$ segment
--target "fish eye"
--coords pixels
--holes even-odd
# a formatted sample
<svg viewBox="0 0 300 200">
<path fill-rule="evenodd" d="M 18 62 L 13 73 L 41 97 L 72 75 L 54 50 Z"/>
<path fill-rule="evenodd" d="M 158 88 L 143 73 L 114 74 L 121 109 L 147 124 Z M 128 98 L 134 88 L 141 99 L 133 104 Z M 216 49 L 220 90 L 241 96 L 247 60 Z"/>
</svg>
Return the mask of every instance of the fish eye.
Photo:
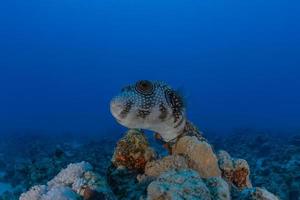
<svg viewBox="0 0 300 200">
<path fill-rule="evenodd" d="M 153 85 L 150 81 L 144 80 L 140 80 L 142 81 L 138 81 L 136 84 L 136 91 L 144 95 L 150 95 L 152 94 L 154 89 Z"/>
</svg>

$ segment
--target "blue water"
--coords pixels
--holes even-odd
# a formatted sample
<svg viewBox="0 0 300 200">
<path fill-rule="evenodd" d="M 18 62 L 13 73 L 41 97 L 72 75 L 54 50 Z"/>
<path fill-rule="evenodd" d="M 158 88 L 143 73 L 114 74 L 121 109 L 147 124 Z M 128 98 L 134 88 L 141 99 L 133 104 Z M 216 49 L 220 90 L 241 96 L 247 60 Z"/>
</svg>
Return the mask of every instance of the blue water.
<svg viewBox="0 0 300 200">
<path fill-rule="evenodd" d="M 117 93 L 122 86 L 140 79 L 162 80 L 183 91 L 186 97 L 189 118 L 203 130 L 213 130 L 224 132 L 240 127 L 248 127 L 295 131 L 299 130 L 300 112 L 300 22 L 299 1 L 274 0 L 270 1 L 200 1 L 188 0 L 184 1 L 132 0 L 128 1 L 112 0 L 71 0 L 17 1 L 1 1 L 0 6 L 0 133 L 26 129 L 43 130 L 54 132 L 102 132 L 120 127 L 109 113 L 109 100 Z"/>
</svg>

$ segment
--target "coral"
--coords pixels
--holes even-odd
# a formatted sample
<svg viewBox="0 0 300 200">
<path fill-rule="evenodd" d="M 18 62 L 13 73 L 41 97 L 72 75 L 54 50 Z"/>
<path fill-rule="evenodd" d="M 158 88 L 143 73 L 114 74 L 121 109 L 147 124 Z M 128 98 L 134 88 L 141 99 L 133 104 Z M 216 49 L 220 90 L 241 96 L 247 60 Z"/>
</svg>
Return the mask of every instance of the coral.
<svg viewBox="0 0 300 200">
<path fill-rule="evenodd" d="M 148 195 L 146 200 L 156 200 L 171 199 L 182 200 L 186 199 L 193 200 L 211 200 L 210 192 L 201 178 L 197 172 L 192 170 L 182 170 L 178 171 L 172 170 L 161 174 L 158 179 L 150 184 L 147 189 Z"/>
<path fill-rule="evenodd" d="M 83 162 L 69 164 L 66 168 L 60 171 L 53 179 L 49 181 L 47 185 L 41 185 L 32 187 L 30 190 L 20 195 L 20 200 L 73 200 L 71 199 L 77 200 L 81 196 L 85 200 L 99 199 L 100 197 L 103 199 L 113 197 L 109 190 L 104 179 L 97 174 L 91 171 L 93 168 L 89 163 L 82 161 Z"/>
<path fill-rule="evenodd" d="M 116 155 L 118 151 L 128 156 L 133 152 L 143 152 L 140 155 L 144 153 L 142 149 L 149 148 L 145 137 L 140 132 L 136 131 L 134 133 L 128 134 L 120 140 L 117 147 L 112 161 L 114 162 L 108 173 L 108 177 L 109 183 L 118 199 L 145 199 L 150 200 L 177 199 L 200 199 L 223 200 L 229 200 L 233 197 L 240 200 L 244 194 L 240 190 L 253 187 L 249 178 L 250 170 L 246 160 L 233 158 L 225 151 L 220 151 L 217 158 L 210 144 L 193 136 L 185 136 L 179 139 L 172 147 L 172 154 L 157 160 L 148 160 L 143 167 L 137 168 L 132 162 L 136 162 L 131 158 L 122 159 L 121 161 L 129 160 L 130 162 L 122 164 L 116 162 Z M 254 193 L 265 195 L 268 194 L 268 191 Z M 140 143 L 147 144 L 142 148 L 138 147 Z M 126 154 L 117 148 L 121 147 L 125 149 Z M 143 137 L 135 142 L 134 137 Z M 230 185 L 232 190 L 237 192 L 231 194 Z M 147 187 L 147 198 L 144 192 Z"/>
<path fill-rule="evenodd" d="M 30 190 L 25 193 L 21 194 L 20 198 L 18 199 L 23 200 L 39 200 L 43 194 L 45 194 L 47 191 L 47 186 L 43 185 L 39 185 L 32 187 Z"/>
<path fill-rule="evenodd" d="M 222 177 L 227 181 L 240 189 L 247 188 L 252 186 L 249 176 L 250 175 L 250 171 L 249 166 L 246 160 L 240 159 L 234 159 L 225 151 L 222 150 L 218 152 L 218 160 L 219 166 L 222 172 Z"/>
<path fill-rule="evenodd" d="M 239 197 L 238 200 L 279 200 L 279 198 L 274 195 L 266 190 L 265 189 L 256 187 L 257 188 L 245 189 L 241 192 Z"/>
<path fill-rule="evenodd" d="M 54 177 L 51 181 L 48 182 L 48 186 L 50 187 L 63 186 L 69 186 L 73 184 L 76 180 L 83 176 L 83 175 L 86 171 L 90 171 L 92 170 L 92 166 L 89 163 L 85 162 L 79 162 L 81 163 L 69 164 L 67 168 L 60 171 L 58 175 Z"/>
<path fill-rule="evenodd" d="M 104 178 L 95 173 L 91 171 L 88 171 L 84 173 L 82 177 L 76 180 L 72 185 L 72 189 L 81 196 L 85 197 L 83 198 L 86 199 L 90 199 L 94 196 L 103 196 L 103 193 L 109 193 L 108 186 Z"/>
<path fill-rule="evenodd" d="M 177 155 L 170 155 L 158 160 L 152 161 L 147 163 L 145 169 L 145 173 L 144 173 L 146 176 L 155 177 L 159 176 L 160 174 L 169 170 L 175 169 L 176 170 L 183 169 L 187 169 L 188 167 L 186 160 L 184 157 Z"/>
<path fill-rule="evenodd" d="M 173 146 L 172 150 L 173 154 L 177 154 L 185 156 L 188 160 L 188 163 L 189 167 L 197 171 L 200 175 L 200 176 L 204 178 L 215 177 L 221 176 L 221 172 L 219 168 L 217 158 L 213 151 L 211 145 L 204 141 L 199 141 L 195 136 L 191 137 L 189 136 L 185 136 L 181 138 L 180 138 L 177 143 Z"/>
<path fill-rule="evenodd" d="M 56 140 L 50 145 L 45 145 L 48 148 L 40 148 L 44 145 L 33 146 L 32 154 L 37 155 L 28 157 L 22 156 L 17 159 L 10 154 L 4 153 L 6 148 L 1 147 L 0 160 L 0 182 L 11 183 L 13 190 L 2 193 L 0 200 L 16 200 L 24 190 L 28 190 L 30 186 L 35 185 L 31 190 L 23 194 L 19 199 L 41 200 L 41 196 L 48 196 L 56 194 L 64 196 L 76 193 L 76 198 L 89 200 L 96 199 L 114 199 L 109 187 L 113 190 L 116 195 L 117 199 L 147 199 L 147 187 L 152 182 L 159 182 L 161 176 L 175 169 L 179 170 L 192 167 L 191 163 L 187 162 L 189 158 L 183 154 L 175 154 L 168 156 L 166 151 L 157 143 L 152 144 L 151 138 L 148 142 L 158 150 L 161 159 L 146 162 L 144 172 L 137 170 L 130 170 L 121 166 L 113 166 L 108 174 L 107 179 L 111 181 L 107 187 L 104 176 L 112 158 L 113 149 L 118 139 L 103 138 L 99 139 L 92 137 L 88 142 L 75 145 L 68 141 L 58 146 Z M 252 199 L 278 199 L 263 188 L 279 196 L 283 200 L 298 200 L 300 196 L 300 148 L 298 144 L 298 137 L 287 138 L 281 137 L 268 137 L 266 133 L 262 136 L 256 136 L 253 132 L 241 135 L 239 131 L 239 135 L 219 137 L 215 140 L 209 138 L 210 143 L 206 143 L 218 149 L 226 149 L 230 154 L 224 151 L 218 152 L 219 163 L 222 173 L 222 177 L 215 177 L 201 180 L 209 191 L 212 200 L 233 198 L 233 200 Z M 51 179 L 70 163 L 76 162 L 84 159 L 93 165 L 93 171 L 85 171 L 73 183 L 66 186 L 49 187 L 47 183 Z M 229 155 L 247 160 L 251 168 L 251 180 L 253 185 L 261 188 L 237 188 L 233 183 L 234 174 L 234 168 L 247 169 L 244 161 L 233 158 Z M 238 175 L 245 178 L 248 170 L 240 170 Z M 59 178 L 56 182 L 73 182 L 69 179 Z M 237 178 L 234 182 L 239 183 L 245 183 L 245 179 Z M 261 145 L 255 145 L 258 141 Z M 227 193 L 230 188 L 231 194 Z M 53 188 L 60 188 L 58 191 Z M 42 143 L 46 141 L 38 141 Z"/>
<path fill-rule="evenodd" d="M 143 173 L 146 163 L 152 160 L 156 157 L 154 150 L 150 148 L 147 140 L 143 132 L 140 131 L 135 129 L 132 129 L 127 132 L 125 136 L 119 140 L 112 159 L 112 163 L 117 167 L 125 167 L 132 170 L 136 170 Z"/>
</svg>

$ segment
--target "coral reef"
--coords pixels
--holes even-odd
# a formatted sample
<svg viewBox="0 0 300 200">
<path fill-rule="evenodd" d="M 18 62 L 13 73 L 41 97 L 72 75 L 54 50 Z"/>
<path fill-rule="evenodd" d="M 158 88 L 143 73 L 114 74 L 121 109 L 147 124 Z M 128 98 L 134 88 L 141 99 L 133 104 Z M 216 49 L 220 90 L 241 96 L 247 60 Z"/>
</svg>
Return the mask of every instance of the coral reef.
<svg viewBox="0 0 300 200">
<path fill-rule="evenodd" d="M 229 199 L 240 199 L 246 196 L 253 199 L 264 200 L 267 198 L 277 200 L 269 192 L 261 188 L 256 188 L 252 190 L 252 185 L 249 177 L 250 171 L 248 164 L 246 160 L 233 158 L 225 151 L 219 151 L 217 157 L 210 144 L 193 136 L 184 136 L 177 141 L 172 147 L 172 154 L 159 159 L 153 157 L 149 160 L 145 161 L 145 165 L 139 165 L 139 169 L 134 167 L 132 157 L 126 156 L 122 156 L 122 165 L 113 164 L 108 173 L 108 182 L 118 199 L 146 199 L 151 200 L 174 199 L 210 199 L 214 200 Z M 115 155 L 124 151 L 128 155 L 133 155 L 140 151 L 139 155 L 143 155 L 145 149 L 149 148 L 146 139 L 142 133 L 137 131 L 133 134 L 129 131 L 120 141 L 126 141 L 126 145 L 122 145 L 118 144 L 115 151 L 113 162 L 115 162 Z M 136 141 L 142 141 L 143 148 L 136 148 Z M 129 143 L 134 140 L 132 147 Z M 247 193 L 244 191 L 251 191 Z"/>
<path fill-rule="evenodd" d="M 1 194 L 0 200 L 17 200 L 22 192 L 30 195 L 30 199 L 35 199 L 34 194 L 38 196 L 47 194 L 51 196 L 55 194 L 62 198 L 67 195 L 82 199 L 108 199 L 113 199 L 115 195 L 117 199 L 147 199 L 147 189 L 152 182 L 159 181 L 161 176 L 172 171 L 172 173 L 179 173 L 184 170 L 192 170 L 188 157 L 183 154 L 167 155 L 167 151 L 150 139 L 143 141 L 157 151 L 157 159 L 149 159 L 142 170 L 129 169 L 123 166 L 111 165 L 111 160 L 117 139 L 89 136 L 74 141 L 68 134 L 61 141 L 58 136 L 54 140 L 39 136 L 31 138 L 28 134 L 23 137 L 12 135 L 6 138 L 6 142 L 0 142 L 0 182 L 8 183 L 12 186 Z M 234 134 L 214 137 L 212 133 L 207 134 L 209 138 L 207 143 L 215 154 L 213 149 L 226 149 L 226 151 L 219 151 L 216 156 L 222 177 L 203 178 L 198 171 L 193 169 L 209 191 L 211 199 L 228 199 L 228 195 L 233 200 L 249 199 L 260 200 L 278 199 L 276 195 L 283 200 L 298 200 L 300 196 L 300 147 L 298 143 L 299 136 L 283 137 L 283 134 L 277 135 L 269 135 L 265 132 L 258 133 L 252 130 L 240 130 Z M 49 191 L 48 182 L 59 174 L 62 169 L 67 168 L 68 163 L 77 163 L 84 159 L 94 166 L 92 170 L 86 172 L 71 185 L 57 187 L 61 189 Z M 233 171 L 238 165 L 241 170 L 238 177 L 245 177 L 241 179 L 233 179 Z M 251 180 L 254 187 L 247 186 L 239 188 L 235 183 L 246 183 Z M 242 160 L 234 158 L 242 158 L 247 160 L 248 165 Z M 116 132 L 117 137 L 121 138 L 121 132 Z M 9 147 L 18 145 L 17 150 Z M 208 156 L 204 153 L 202 158 Z M 109 190 L 113 190 L 114 196 Z M 109 185 L 106 184 L 106 178 Z M 247 169 L 251 169 L 251 173 Z"/>
<path fill-rule="evenodd" d="M 52 199 L 61 200 L 78 200 L 80 196 L 85 200 L 89 200 L 106 199 L 112 198 L 112 195 L 106 184 L 104 179 L 96 173 L 92 172 L 93 168 L 89 163 L 83 161 L 79 163 L 69 164 L 67 168 L 60 171 L 58 175 L 57 175 L 45 185 L 41 185 L 33 186 L 30 190 L 26 192 L 21 194 L 20 200 L 54 200 Z"/>
</svg>

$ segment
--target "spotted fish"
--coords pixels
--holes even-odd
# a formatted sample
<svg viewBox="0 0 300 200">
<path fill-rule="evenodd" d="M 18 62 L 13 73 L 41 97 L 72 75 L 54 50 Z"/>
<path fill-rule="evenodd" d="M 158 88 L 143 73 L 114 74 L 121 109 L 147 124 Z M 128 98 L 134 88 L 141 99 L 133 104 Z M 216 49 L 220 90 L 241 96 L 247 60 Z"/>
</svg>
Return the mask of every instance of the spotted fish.
<svg viewBox="0 0 300 200">
<path fill-rule="evenodd" d="M 159 81 L 154 81 L 142 80 L 131 85 L 124 87 L 118 95 L 111 100 L 110 109 L 112 114 L 120 124 L 128 128 L 146 129 L 158 133 L 164 142 L 169 142 L 173 141 L 180 136 L 188 132 L 199 132 L 186 120 L 186 111 L 183 99 L 177 92 L 168 85 Z"/>
</svg>

